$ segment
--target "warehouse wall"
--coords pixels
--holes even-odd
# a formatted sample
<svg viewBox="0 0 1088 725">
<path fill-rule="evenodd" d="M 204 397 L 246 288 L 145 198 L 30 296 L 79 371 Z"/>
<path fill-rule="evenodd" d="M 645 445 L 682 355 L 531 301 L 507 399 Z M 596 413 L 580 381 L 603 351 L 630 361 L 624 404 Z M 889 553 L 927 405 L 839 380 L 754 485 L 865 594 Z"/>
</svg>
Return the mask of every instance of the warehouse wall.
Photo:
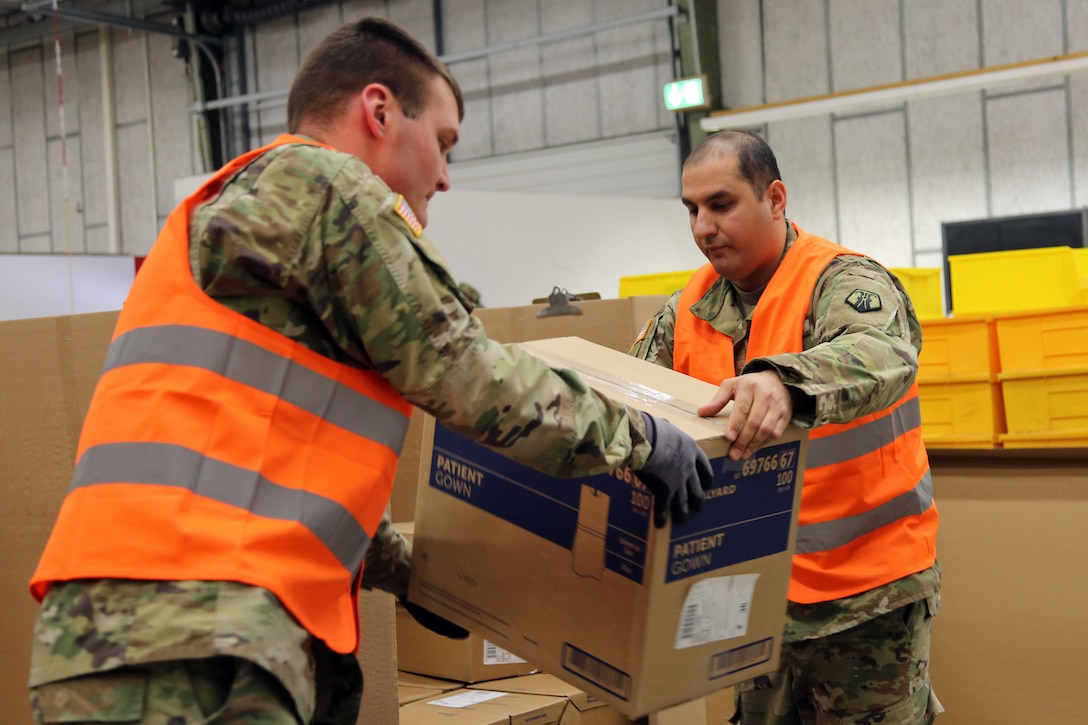
<svg viewBox="0 0 1088 725">
<path fill-rule="evenodd" d="M 803 226 L 875 255 L 890 266 L 939 266 L 941 221 L 1072 208 L 1088 204 L 1088 115 L 1074 111 L 1085 106 L 1088 76 L 1080 73 L 986 91 L 920 100 L 873 111 L 775 123 L 762 129 L 778 153 L 790 196 L 789 214 Z M 145 254 L 173 202 L 172 181 L 204 172 L 205 152 L 190 111 L 193 90 L 167 36 L 86 28 L 62 34 L 66 142 L 62 148 L 52 38 L 0 49 L 0 220 L 0 253 Z M 454 188 L 674 197 L 678 189 L 678 148 L 674 120 L 661 106 L 660 86 L 670 75 L 668 22 L 656 20 L 452 65 L 466 92 L 466 120 L 453 160 Z M 1088 45 L 1088 0 L 718 0 L 722 97 L 728 107 L 741 107 L 1085 50 Z M 443 3 L 444 53 L 450 54 L 664 8 L 667 0 L 448 0 Z M 433 0 L 346 0 L 248 29 L 245 39 L 248 92 L 286 90 L 300 59 L 324 34 L 345 20 L 369 13 L 391 17 L 434 47 Z M 253 146 L 283 131 L 283 98 L 250 106 Z M 107 135 L 116 146 L 116 196 L 110 194 Z M 67 192 L 60 158 L 67 155 Z M 113 101 L 102 83 L 111 76 Z"/>
<path fill-rule="evenodd" d="M 1088 72 L 1006 85 L 993 90 L 922 99 L 855 114 L 837 114 L 770 124 L 761 129 L 776 151 L 789 193 L 788 213 L 803 227 L 875 256 L 891 266 L 941 266 L 941 222 L 1069 209 L 1088 204 Z M 1088 1 L 1079 0 L 719 0 L 724 103 L 737 108 L 1007 64 L 1088 50 Z"/>
</svg>

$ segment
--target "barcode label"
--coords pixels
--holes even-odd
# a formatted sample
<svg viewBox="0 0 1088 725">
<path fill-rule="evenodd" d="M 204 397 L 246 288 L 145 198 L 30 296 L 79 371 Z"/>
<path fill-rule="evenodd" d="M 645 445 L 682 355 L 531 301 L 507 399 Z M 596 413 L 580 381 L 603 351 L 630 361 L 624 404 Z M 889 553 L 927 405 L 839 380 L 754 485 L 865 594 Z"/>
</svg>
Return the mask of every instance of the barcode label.
<svg viewBox="0 0 1088 725">
<path fill-rule="evenodd" d="M 730 650 L 713 655 L 710 660 L 708 677 L 712 679 L 739 671 L 770 660 L 774 642 L 772 638 L 767 638 Z"/>
<path fill-rule="evenodd" d="M 565 642 L 563 647 L 562 660 L 565 669 L 574 673 L 625 700 L 629 698 L 631 687 L 631 678 L 628 674 Z"/>
<path fill-rule="evenodd" d="M 522 659 L 491 642 L 484 640 L 483 645 L 483 665 L 490 665 L 526 663 L 526 660 Z"/>
<path fill-rule="evenodd" d="M 743 574 L 731 576 L 709 578 L 697 582 L 688 590 L 677 626 L 675 644 L 675 649 L 684 649 L 732 638 L 746 636 L 753 595 L 759 574 Z"/>
</svg>

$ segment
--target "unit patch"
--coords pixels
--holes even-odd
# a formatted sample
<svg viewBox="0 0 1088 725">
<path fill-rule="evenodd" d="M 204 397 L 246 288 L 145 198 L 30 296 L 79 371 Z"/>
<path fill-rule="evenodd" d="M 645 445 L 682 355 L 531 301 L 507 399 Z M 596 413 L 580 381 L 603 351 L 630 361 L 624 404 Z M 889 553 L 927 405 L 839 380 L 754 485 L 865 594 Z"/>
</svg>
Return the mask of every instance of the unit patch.
<svg viewBox="0 0 1088 725">
<path fill-rule="evenodd" d="M 395 212 L 402 218 L 412 231 L 416 238 L 420 236 L 423 229 L 422 225 L 414 214 L 402 195 L 398 195 L 398 199 L 395 208 Z"/>
<path fill-rule="evenodd" d="M 845 302 L 859 312 L 868 312 L 882 310 L 882 305 L 881 300 L 878 294 L 866 290 L 856 289 L 848 295 Z"/>
</svg>

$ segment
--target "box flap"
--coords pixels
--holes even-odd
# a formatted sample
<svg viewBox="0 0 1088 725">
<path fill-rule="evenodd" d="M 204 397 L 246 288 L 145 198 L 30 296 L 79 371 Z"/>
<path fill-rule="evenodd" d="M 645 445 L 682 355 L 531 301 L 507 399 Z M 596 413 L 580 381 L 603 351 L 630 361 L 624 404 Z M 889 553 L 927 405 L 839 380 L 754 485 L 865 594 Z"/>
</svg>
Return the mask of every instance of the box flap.
<svg viewBox="0 0 1088 725">
<path fill-rule="evenodd" d="M 433 725 L 441 723 L 453 723 L 457 725 L 558 725 L 568 702 L 563 698 L 539 695 L 480 690 L 461 689 L 446 693 L 437 698 L 412 702 L 400 709 L 400 722 L 404 725 Z"/>
</svg>

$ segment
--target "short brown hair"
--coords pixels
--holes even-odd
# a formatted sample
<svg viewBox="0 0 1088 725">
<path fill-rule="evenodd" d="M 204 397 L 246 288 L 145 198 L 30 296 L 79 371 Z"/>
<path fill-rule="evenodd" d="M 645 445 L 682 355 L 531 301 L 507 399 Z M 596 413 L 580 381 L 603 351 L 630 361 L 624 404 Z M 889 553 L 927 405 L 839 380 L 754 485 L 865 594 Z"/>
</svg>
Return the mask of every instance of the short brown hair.
<svg viewBox="0 0 1088 725">
<path fill-rule="evenodd" d="M 725 130 L 713 134 L 703 139 L 689 155 L 683 165 L 685 169 L 710 158 L 733 154 L 737 157 L 740 174 L 749 184 L 757 198 L 761 199 L 768 186 L 774 181 L 782 180 L 774 153 L 765 140 L 754 132 L 735 130 Z"/>
<path fill-rule="evenodd" d="M 371 83 L 379 83 L 387 86 L 400 103 L 406 116 L 416 118 L 424 111 L 428 98 L 428 83 L 435 74 L 444 78 L 453 92 L 457 102 L 459 118 L 463 118 L 463 97 L 459 86 L 447 67 L 429 50 L 397 25 L 383 18 L 367 17 L 345 25 L 331 33 L 310 52 L 292 83 L 287 104 L 287 124 L 289 133 L 296 133 L 304 121 L 324 126 L 331 124 L 342 112 L 345 101 Z"/>
</svg>

